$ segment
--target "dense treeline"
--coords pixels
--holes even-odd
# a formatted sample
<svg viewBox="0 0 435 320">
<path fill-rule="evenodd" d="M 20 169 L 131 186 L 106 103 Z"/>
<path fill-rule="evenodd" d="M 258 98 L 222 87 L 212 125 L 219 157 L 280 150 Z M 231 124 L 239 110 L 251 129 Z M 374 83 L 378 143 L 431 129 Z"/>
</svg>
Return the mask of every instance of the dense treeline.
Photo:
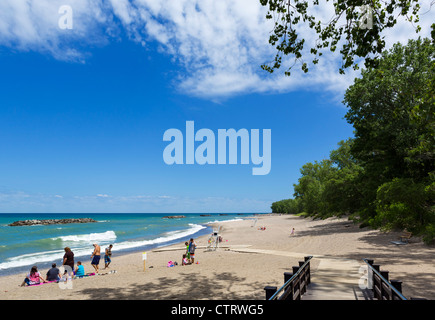
<svg viewBox="0 0 435 320">
<path fill-rule="evenodd" d="M 347 214 L 362 225 L 389 230 L 407 230 L 422 236 L 426 243 L 434 242 L 435 236 L 435 50 L 434 39 L 409 40 L 408 45 L 397 44 L 391 49 L 383 53 L 377 68 L 362 69 L 362 75 L 346 91 L 343 102 L 349 108 L 345 118 L 354 128 L 355 137 L 338 143 L 339 147 L 331 152 L 329 159 L 303 165 L 298 183 L 294 185 L 294 199 L 281 200 L 272 204 L 272 211 L 282 213 L 305 213 L 312 216 L 325 217 Z"/>
</svg>

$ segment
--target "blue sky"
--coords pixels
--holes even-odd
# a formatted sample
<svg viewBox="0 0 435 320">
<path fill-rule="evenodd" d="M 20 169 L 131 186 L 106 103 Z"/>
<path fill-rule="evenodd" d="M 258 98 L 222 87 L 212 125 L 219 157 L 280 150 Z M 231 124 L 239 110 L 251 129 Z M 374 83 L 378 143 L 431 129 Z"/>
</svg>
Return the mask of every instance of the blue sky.
<svg viewBox="0 0 435 320">
<path fill-rule="evenodd" d="M 0 30 L 0 212 L 268 212 L 273 201 L 291 197 L 294 184 L 299 177 L 299 168 L 305 163 L 326 158 L 339 141 L 352 136 L 352 128 L 343 118 L 346 110 L 341 101 L 343 92 L 357 74 L 350 72 L 341 78 L 336 71 L 336 57 L 332 57 L 311 74 L 298 73 L 290 80 L 281 75 L 269 75 L 260 70 L 260 64 L 270 58 L 267 40 L 249 32 L 257 26 L 241 14 L 236 28 L 245 20 L 244 34 L 237 38 L 240 44 L 232 49 L 229 42 L 210 49 L 213 33 L 196 38 L 187 32 L 189 25 L 177 25 L 177 20 L 161 8 L 147 7 L 148 21 L 138 28 L 138 14 L 147 1 L 140 3 L 112 0 L 113 7 L 102 9 L 108 18 L 88 24 L 87 12 L 75 7 L 74 28 L 69 35 L 57 30 L 51 18 L 29 16 L 37 32 L 32 38 Z M 216 133 L 218 129 L 272 129 L 272 170 L 265 176 L 252 176 L 252 165 L 165 165 L 162 155 L 168 143 L 161 140 L 166 129 L 177 128 L 184 132 L 186 121 L 195 121 L 195 129 L 208 128 Z M 232 34 L 231 21 L 220 25 L 210 20 L 215 32 Z M 153 33 L 157 23 L 168 32 L 177 26 L 173 41 L 164 32 Z M 24 31 L 28 28 L 17 19 L 5 22 Z M 209 9 L 204 7 L 194 11 L 206 14 Z M 261 8 L 256 8 L 258 17 L 262 14 Z"/>
</svg>

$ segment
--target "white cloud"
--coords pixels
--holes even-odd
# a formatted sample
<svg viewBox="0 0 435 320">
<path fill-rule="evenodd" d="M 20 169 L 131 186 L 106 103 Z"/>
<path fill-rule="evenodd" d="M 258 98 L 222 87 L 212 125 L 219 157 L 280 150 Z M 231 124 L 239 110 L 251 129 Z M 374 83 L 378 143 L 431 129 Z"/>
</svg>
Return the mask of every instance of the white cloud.
<svg viewBox="0 0 435 320">
<path fill-rule="evenodd" d="M 100 198 L 109 198 L 110 196 L 106 194 L 97 194 L 97 197 Z"/>
<path fill-rule="evenodd" d="M 0 45 L 24 51 L 31 50 L 50 54 L 57 59 L 69 61 L 82 61 L 88 55 L 83 45 L 101 45 L 107 43 L 104 33 L 110 34 L 112 17 L 108 15 L 102 0 L 1 0 L 0 5 Z M 59 19 L 63 15 L 59 13 L 59 8 L 63 5 L 70 5 L 73 9 L 74 26 L 72 30 L 64 30 L 59 28 Z"/>
<path fill-rule="evenodd" d="M 0 5 L 0 45 L 19 50 L 32 50 L 50 54 L 59 60 L 85 61 L 89 50 L 89 46 L 104 45 L 113 38 L 117 38 L 123 29 L 130 39 L 144 45 L 157 43 L 160 52 L 168 54 L 180 67 L 178 77 L 175 81 L 178 89 L 183 93 L 208 98 L 216 98 L 243 93 L 256 92 L 284 92 L 303 89 L 326 91 L 336 94 L 344 91 L 358 73 L 351 70 L 344 76 L 337 74 L 341 61 L 338 54 L 325 53 L 318 66 L 311 66 L 309 74 L 303 74 L 299 64 L 295 66 L 291 77 L 284 77 L 281 71 L 271 75 L 260 69 L 260 65 L 273 59 L 275 52 L 268 42 L 269 37 L 274 21 L 265 19 L 266 9 L 257 0 L 110 0 L 1 0 Z M 406 44 L 408 38 L 417 37 L 411 24 L 401 20 L 399 25 L 385 33 L 388 47 L 398 40 Z M 62 30 L 58 28 L 58 8 L 65 4 L 73 7 L 74 17 L 74 30 Z M 326 6 L 316 8 L 314 12 L 326 22 L 333 16 L 332 5 L 330 1 Z M 429 13 L 421 16 L 422 36 L 428 36 L 433 14 Z M 303 37 L 308 39 L 307 48 L 318 38 L 309 28 L 304 28 L 299 31 Z M 422 12 L 428 11 L 429 5 L 423 5 Z M 312 60 L 309 54 L 306 63 Z"/>
</svg>

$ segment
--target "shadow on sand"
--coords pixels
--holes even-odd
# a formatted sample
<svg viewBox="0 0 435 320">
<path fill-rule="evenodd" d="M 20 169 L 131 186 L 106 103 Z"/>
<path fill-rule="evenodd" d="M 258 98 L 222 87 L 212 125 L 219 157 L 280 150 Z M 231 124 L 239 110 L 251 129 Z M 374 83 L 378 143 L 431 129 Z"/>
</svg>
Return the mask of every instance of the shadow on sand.
<svg viewBox="0 0 435 320">
<path fill-rule="evenodd" d="M 210 299 L 223 300 L 264 299 L 263 283 L 245 283 L 244 286 L 248 286 L 244 294 L 232 289 L 233 285 L 239 285 L 247 279 L 235 276 L 227 272 L 220 273 L 215 273 L 214 277 L 210 278 L 196 274 L 197 275 L 182 273 L 176 278 L 172 278 L 162 277 L 148 283 L 131 285 L 125 287 L 113 288 L 95 288 L 82 290 L 81 294 L 86 295 L 90 300 L 106 299 L 129 300 L 193 300 Z M 227 292 L 223 297 L 221 292 Z M 178 287 L 178 290 L 173 289 Z"/>
</svg>

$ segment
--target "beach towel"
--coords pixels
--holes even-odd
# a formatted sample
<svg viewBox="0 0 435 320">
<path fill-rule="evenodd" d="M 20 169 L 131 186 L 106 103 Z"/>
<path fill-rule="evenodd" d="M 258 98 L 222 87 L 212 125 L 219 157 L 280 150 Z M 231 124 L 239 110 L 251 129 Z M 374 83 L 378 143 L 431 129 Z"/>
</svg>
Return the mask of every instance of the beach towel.
<svg viewBox="0 0 435 320">
<path fill-rule="evenodd" d="M 91 274 L 81 275 L 77 275 L 73 278 L 75 279 L 76 278 L 80 278 L 92 276 L 97 275 L 94 273 L 89 273 Z"/>
<path fill-rule="evenodd" d="M 40 283 L 30 284 L 29 283 L 28 287 L 33 286 L 37 286 L 48 283 L 58 282 L 57 280 L 53 280 L 53 281 L 42 282 L 42 280 Z"/>
</svg>

